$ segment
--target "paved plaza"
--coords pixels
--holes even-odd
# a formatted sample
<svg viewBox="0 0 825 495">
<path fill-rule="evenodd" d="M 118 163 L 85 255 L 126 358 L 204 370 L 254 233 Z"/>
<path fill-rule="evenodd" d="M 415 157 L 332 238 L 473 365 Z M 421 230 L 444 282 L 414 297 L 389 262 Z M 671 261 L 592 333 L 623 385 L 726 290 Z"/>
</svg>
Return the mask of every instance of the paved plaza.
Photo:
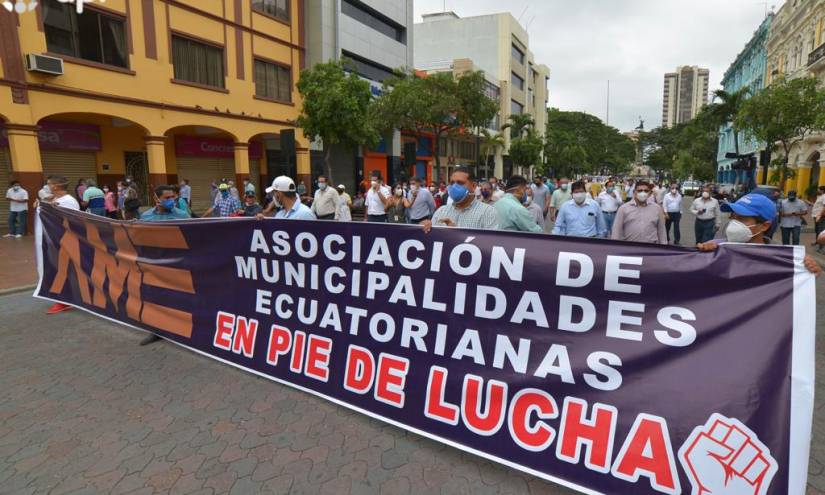
<svg viewBox="0 0 825 495">
<path fill-rule="evenodd" d="M 437 443 L 306 394 L 219 363 L 164 341 L 144 348 L 138 345 L 144 334 L 74 310 L 48 318 L 44 313 L 48 303 L 33 299 L 28 291 L 0 297 L 0 391 L 0 494 L 222 494 L 290 493 L 295 494 L 570 494 L 574 492 Z M 817 328 L 817 394 L 808 494 L 825 494 L 825 326 L 820 316 Z M 825 303 L 825 277 L 818 278 L 818 307 Z M 685 221 L 686 244 L 691 238 L 692 222 Z"/>
</svg>

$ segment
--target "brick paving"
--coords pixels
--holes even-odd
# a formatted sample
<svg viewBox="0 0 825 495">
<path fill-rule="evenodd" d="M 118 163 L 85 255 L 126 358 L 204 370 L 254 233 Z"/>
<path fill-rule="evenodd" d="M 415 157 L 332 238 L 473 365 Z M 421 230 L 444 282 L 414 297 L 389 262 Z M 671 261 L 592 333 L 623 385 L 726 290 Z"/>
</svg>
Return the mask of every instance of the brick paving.
<svg viewBox="0 0 825 495">
<path fill-rule="evenodd" d="M 145 348 L 137 345 L 143 334 L 75 310 L 48 318 L 43 313 L 48 304 L 21 293 L 0 297 L 0 459 L 0 494 L 220 494 L 290 493 L 295 494 L 573 494 L 569 490 L 467 454 L 350 411 L 323 400 L 204 358 L 165 341 Z M 825 324 L 821 317 L 817 324 L 817 386 L 808 494 L 825 494 Z M 819 277 L 817 307 L 825 304 L 825 277 Z M 685 220 L 682 227 L 688 237 L 693 223 Z"/>
<path fill-rule="evenodd" d="M 0 238 L 0 291 L 13 288 L 32 285 L 36 283 L 37 279 L 35 265 L 34 236 L 29 235 L 21 238 Z"/>
</svg>

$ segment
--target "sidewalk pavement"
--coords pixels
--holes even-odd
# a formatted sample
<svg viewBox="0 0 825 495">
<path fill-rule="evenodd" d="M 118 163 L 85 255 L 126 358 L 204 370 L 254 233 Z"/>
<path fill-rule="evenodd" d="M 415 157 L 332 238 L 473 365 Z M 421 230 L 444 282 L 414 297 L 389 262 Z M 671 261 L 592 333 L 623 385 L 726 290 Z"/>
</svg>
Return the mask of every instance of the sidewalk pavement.
<svg viewBox="0 0 825 495">
<path fill-rule="evenodd" d="M 34 241 L 34 235 L 28 235 L 21 238 L 0 238 L 0 293 L 7 290 L 34 285 L 37 281 Z"/>
</svg>

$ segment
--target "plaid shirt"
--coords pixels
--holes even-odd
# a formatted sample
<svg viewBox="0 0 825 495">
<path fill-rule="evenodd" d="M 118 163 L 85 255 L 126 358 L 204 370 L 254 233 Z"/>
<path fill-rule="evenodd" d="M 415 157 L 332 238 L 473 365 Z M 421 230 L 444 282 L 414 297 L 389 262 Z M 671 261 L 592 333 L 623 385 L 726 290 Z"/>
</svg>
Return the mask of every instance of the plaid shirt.
<svg viewBox="0 0 825 495">
<path fill-rule="evenodd" d="M 455 223 L 457 227 L 493 230 L 498 229 L 499 223 L 499 218 L 495 208 L 476 199 L 474 199 L 470 206 L 464 209 L 456 208 L 454 204 L 446 205 L 439 208 L 434 214 L 432 218 L 432 226 L 442 227 L 445 225 L 439 221 L 445 218 L 449 218 Z"/>
<path fill-rule="evenodd" d="M 239 200 L 230 195 L 225 198 L 221 195 L 218 195 L 215 200 L 213 208 L 218 212 L 218 216 L 223 217 L 227 217 L 234 213 L 241 208 L 241 204 Z"/>
</svg>

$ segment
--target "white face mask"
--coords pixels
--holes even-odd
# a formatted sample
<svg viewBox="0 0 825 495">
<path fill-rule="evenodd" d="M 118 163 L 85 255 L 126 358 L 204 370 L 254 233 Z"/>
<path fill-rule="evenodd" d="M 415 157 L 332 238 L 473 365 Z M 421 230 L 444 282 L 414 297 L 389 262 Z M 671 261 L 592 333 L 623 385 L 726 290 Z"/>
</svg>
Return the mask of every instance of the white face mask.
<svg viewBox="0 0 825 495">
<path fill-rule="evenodd" d="M 636 195 L 637 200 L 642 203 L 645 203 L 648 198 L 648 193 L 646 192 L 638 192 Z"/>
<path fill-rule="evenodd" d="M 737 220 L 733 219 L 728 222 L 725 232 L 726 238 L 731 242 L 746 243 L 756 236 L 747 225 Z"/>
<path fill-rule="evenodd" d="M 420 186 L 415 185 L 413 185 L 409 187 L 412 192 L 417 192 L 419 187 Z"/>
<path fill-rule="evenodd" d="M 326 188 L 327 184 L 324 182 L 320 182 L 319 181 L 318 186 L 320 190 L 324 190 Z"/>
<path fill-rule="evenodd" d="M 577 192 L 572 194 L 572 197 L 577 204 L 581 204 L 585 201 L 586 197 L 586 193 L 584 192 Z"/>
<path fill-rule="evenodd" d="M 569 184 L 567 183 L 563 183 L 560 185 L 561 189 L 566 191 L 569 187 Z"/>
<path fill-rule="evenodd" d="M 708 192 L 703 192 L 702 194 L 702 198 L 707 199 L 710 197 L 710 193 Z"/>
<path fill-rule="evenodd" d="M 403 190 L 399 188 L 395 190 L 395 195 L 399 197 L 402 196 L 403 192 Z"/>
</svg>

